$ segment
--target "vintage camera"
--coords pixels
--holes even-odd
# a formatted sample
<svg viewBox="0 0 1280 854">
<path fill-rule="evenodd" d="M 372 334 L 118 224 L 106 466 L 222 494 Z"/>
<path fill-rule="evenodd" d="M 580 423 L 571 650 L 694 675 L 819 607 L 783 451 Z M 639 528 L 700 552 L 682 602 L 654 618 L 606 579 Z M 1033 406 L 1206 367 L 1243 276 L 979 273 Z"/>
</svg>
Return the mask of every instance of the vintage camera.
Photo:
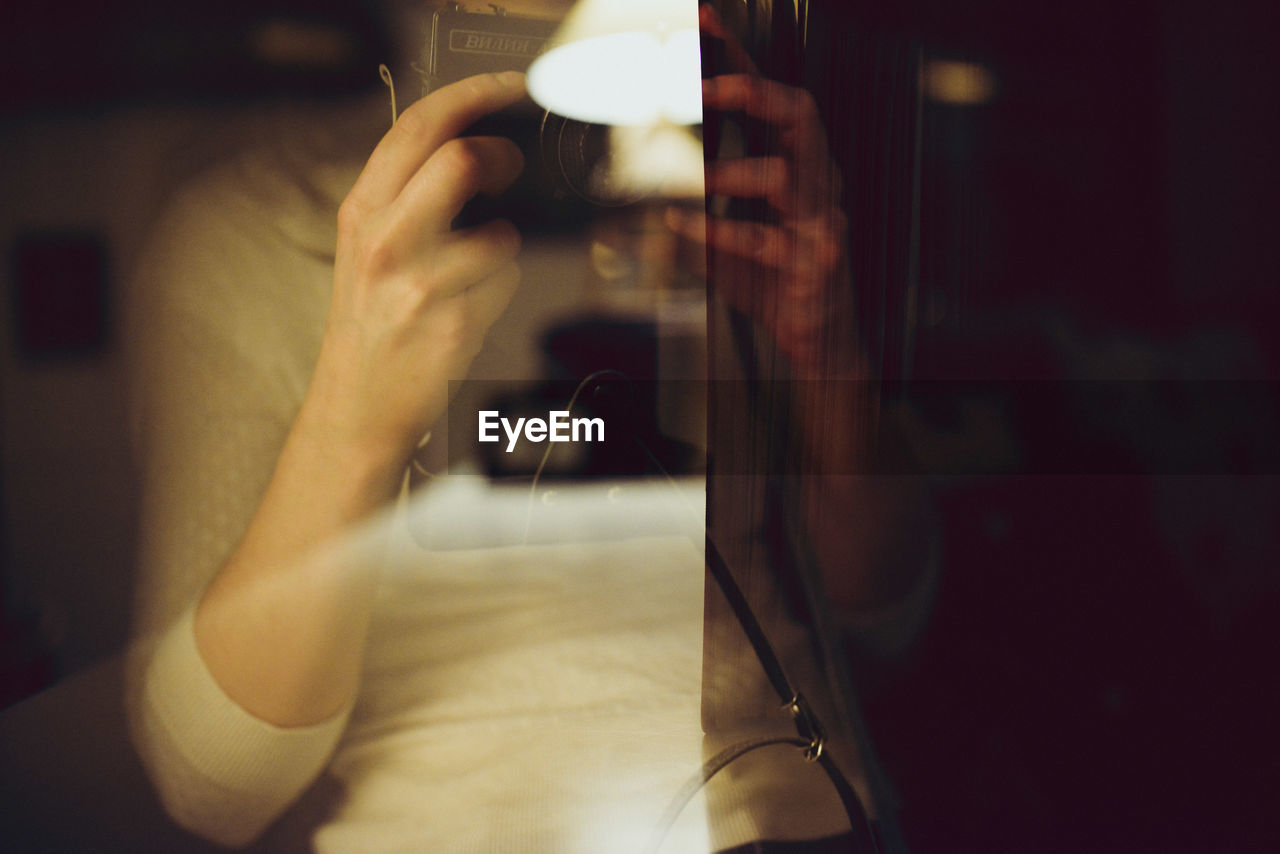
<svg viewBox="0 0 1280 854">
<path fill-rule="evenodd" d="M 543 110 L 527 97 L 518 104 L 480 120 L 465 132 L 470 136 L 502 136 L 512 139 L 525 154 L 526 166 L 521 178 L 498 199 L 478 197 L 469 203 L 455 222 L 460 226 L 473 225 L 499 216 L 511 220 L 524 231 L 566 230 L 587 221 L 598 206 L 622 206 L 636 200 L 608 187 L 608 128 L 565 118 Z M 490 12 L 469 12 L 456 3 L 434 13 L 428 39 L 416 68 L 421 76 L 423 96 L 445 85 L 475 74 L 513 70 L 525 72 L 558 26 L 554 21 L 523 18 L 505 13 L 499 5 Z"/>
<path fill-rule="evenodd" d="M 506 14 L 500 6 L 493 6 L 493 13 L 477 13 L 466 11 L 459 3 L 452 3 L 433 14 L 429 37 L 420 58 L 418 70 L 422 76 L 424 96 L 440 87 L 477 74 L 510 70 L 525 71 L 542 49 L 557 27 L 554 21 L 523 18 Z"/>
</svg>

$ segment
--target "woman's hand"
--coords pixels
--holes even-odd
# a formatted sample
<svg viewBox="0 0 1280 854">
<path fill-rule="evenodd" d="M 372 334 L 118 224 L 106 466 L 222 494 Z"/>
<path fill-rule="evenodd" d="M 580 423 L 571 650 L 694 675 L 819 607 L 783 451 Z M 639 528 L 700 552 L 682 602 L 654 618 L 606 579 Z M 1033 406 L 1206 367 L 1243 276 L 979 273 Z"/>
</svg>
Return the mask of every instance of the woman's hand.
<svg viewBox="0 0 1280 854">
<path fill-rule="evenodd" d="M 324 424 L 332 440 L 343 447 L 374 453 L 380 461 L 401 471 L 418 441 L 446 409 L 449 380 L 462 380 L 488 329 L 507 305 L 521 277 L 515 259 L 521 239 L 513 226 L 503 220 L 455 232 L 450 222 L 476 192 L 499 193 L 515 180 L 524 165 L 521 153 L 510 140 L 492 137 L 460 138 L 456 136 L 480 117 L 517 101 L 524 93 L 522 74 L 504 73 L 470 78 L 440 89 L 407 109 L 378 145 L 339 212 L 339 231 L 332 301 L 320 356 L 303 414 Z"/>
<path fill-rule="evenodd" d="M 229 696 L 250 713 L 279 726 L 300 726 L 327 720 L 351 703 L 358 689 L 361 661 L 377 578 L 376 567 L 325 557 L 325 547 L 393 499 L 415 444 L 446 408 L 448 380 L 462 377 L 489 327 L 506 305 L 518 281 L 518 236 L 511 224 L 499 222 L 455 232 L 450 221 L 476 192 L 500 192 L 522 169 L 522 155 L 508 139 L 456 137 L 479 117 L 516 101 L 525 93 L 521 74 L 473 77 L 440 89 L 406 111 L 378 145 L 341 208 L 333 295 L 321 350 L 308 394 L 287 438 L 267 490 L 241 542 L 205 592 L 195 616 L 196 644 L 211 673 Z"/>
<path fill-rule="evenodd" d="M 762 124 L 769 149 L 747 157 L 709 159 L 705 171 L 707 195 L 764 201 L 769 214 L 750 221 L 671 209 L 667 225 L 683 236 L 707 244 L 711 282 L 717 295 L 764 326 L 801 378 L 828 379 L 834 370 L 848 370 L 846 345 L 832 336 L 852 329 L 845 235 L 848 222 L 841 208 L 841 178 L 827 147 L 826 135 L 815 101 L 807 91 L 764 78 L 709 6 L 701 7 L 702 31 L 724 43 L 729 64 L 735 72 L 704 80 L 703 101 L 706 112 L 739 116 Z"/>
</svg>

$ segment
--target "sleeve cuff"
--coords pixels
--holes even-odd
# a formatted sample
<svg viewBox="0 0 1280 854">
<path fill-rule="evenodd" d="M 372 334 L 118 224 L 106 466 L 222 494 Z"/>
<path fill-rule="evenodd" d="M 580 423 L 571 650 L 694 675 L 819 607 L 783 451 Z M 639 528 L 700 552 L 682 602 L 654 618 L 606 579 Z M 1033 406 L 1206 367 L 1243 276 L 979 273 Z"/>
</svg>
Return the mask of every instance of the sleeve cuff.
<svg viewBox="0 0 1280 854">
<path fill-rule="evenodd" d="M 222 845 L 238 846 L 251 842 L 307 788 L 325 766 L 348 720 L 349 709 L 320 724 L 293 728 L 275 726 L 252 715 L 226 695 L 207 668 L 195 645 L 193 606 L 163 635 L 145 671 L 136 724 L 138 747 L 166 810 L 181 826 Z"/>
</svg>

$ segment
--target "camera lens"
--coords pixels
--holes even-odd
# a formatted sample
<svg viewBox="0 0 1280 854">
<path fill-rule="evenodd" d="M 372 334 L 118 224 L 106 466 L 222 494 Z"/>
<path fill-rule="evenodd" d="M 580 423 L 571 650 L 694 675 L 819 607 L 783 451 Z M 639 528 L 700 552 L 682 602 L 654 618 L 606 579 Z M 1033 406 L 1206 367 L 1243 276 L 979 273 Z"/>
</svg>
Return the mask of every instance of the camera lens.
<svg viewBox="0 0 1280 854">
<path fill-rule="evenodd" d="M 547 112 L 543 118 L 540 135 L 540 147 L 544 168 L 574 194 L 596 205 L 603 206 L 623 206 L 640 200 L 644 195 L 617 182 L 610 160 L 609 127 L 602 125 L 586 123 Z"/>
</svg>

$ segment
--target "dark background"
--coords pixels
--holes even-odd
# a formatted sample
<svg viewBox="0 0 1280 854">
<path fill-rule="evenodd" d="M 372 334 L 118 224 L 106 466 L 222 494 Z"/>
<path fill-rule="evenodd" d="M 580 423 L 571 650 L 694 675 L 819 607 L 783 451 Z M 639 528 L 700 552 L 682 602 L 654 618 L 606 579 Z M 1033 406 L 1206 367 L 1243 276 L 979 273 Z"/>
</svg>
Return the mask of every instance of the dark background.
<svg viewBox="0 0 1280 854">
<path fill-rule="evenodd" d="M 961 398 L 950 411 L 919 413 L 905 394 L 900 411 L 955 439 L 942 462 L 972 473 L 940 480 L 936 491 L 945 561 L 934 617 L 910 659 L 894 670 L 860 676 L 873 734 L 902 800 L 902 829 L 915 851 L 1238 851 L 1279 849 L 1276 662 L 1280 591 L 1275 469 L 1259 463 L 1275 451 L 1275 409 L 1240 418 L 1205 390 L 1227 379 L 1274 383 L 1278 366 L 1277 74 L 1270 9 L 1234 2 L 932 2 L 815 4 L 814 45 L 828 65 L 809 74 L 845 169 L 859 283 L 878 285 L 861 333 L 879 347 L 886 376 L 1056 382 L 1057 407 L 1034 417 L 1000 408 L 1001 432 L 973 436 Z M 86 588 L 126 602 L 129 507 L 113 309 L 122 251 L 91 214 L 42 215 L 37 196 L 5 190 L 4 433 L 0 701 L 9 702 L 117 649 L 126 622 L 44 593 Z M 388 54 L 384 17 L 365 4 L 325 0 L 128 3 L 27 3 L 6 11 L 0 34 L 0 123 L 13 175 L 29 150 L 132 110 L 248 110 L 281 98 L 332 99 L 379 89 L 371 69 Z M 979 106 L 956 106 L 924 99 L 919 114 L 901 115 L 914 91 L 892 72 L 917 50 L 922 58 L 974 62 L 993 73 L 995 98 Z M 254 51 L 253 33 L 273 17 L 317 34 L 329 52 L 283 62 Z M 49 398 L 88 387 L 100 423 L 89 441 L 76 434 L 56 445 L 36 425 L 77 420 L 76 402 L 51 404 Z M 119 492 L 120 517 L 43 532 L 38 520 Z M 1036 456 L 1069 443 L 1077 469 L 1037 474 Z M 1119 383 L 1113 406 L 1071 394 L 1077 381 Z M 1188 474 L 1185 448 L 1210 449 L 1220 468 Z M 919 294 L 908 309 L 903 263 L 915 245 Z M 919 243 L 901 232 L 918 189 Z M 31 299 L 39 281 L 53 281 L 65 300 Z M 85 308 L 60 325 L 49 321 L 64 300 Z M 919 172 L 911 173 L 907 148 L 919 132 Z"/>
<path fill-rule="evenodd" d="M 21 698 L 117 651 L 126 637 L 131 592 L 136 484 L 129 452 L 121 324 L 122 287 L 138 249 L 173 188 L 249 139 L 282 108 L 325 109 L 325 105 L 379 91 L 378 62 L 391 61 L 388 12 L 360 2 L 215 2 L 95 4 L 76 0 L 57 4 L 8 4 L 0 18 L 0 427 L 0 706 Z"/>
<path fill-rule="evenodd" d="M 892 230 L 911 204 L 882 177 L 906 174 L 884 153 L 877 178 L 855 157 L 843 163 L 852 196 L 854 262 L 882 294 L 861 334 L 881 353 L 884 376 L 934 380 L 927 393 L 907 382 L 888 406 L 932 437 L 914 458 L 934 484 L 942 530 L 943 574 L 933 619 L 905 667 L 860 676 L 872 731 L 902 798 L 903 834 L 918 851 L 1255 851 L 1279 846 L 1276 663 L 1280 593 L 1276 467 L 1278 325 L 1276 57 L 1263 4 L 1188 2 L 984 2 L 854 5 L 827 14 L 853 36 L 832 39 L 833 63 L 868 78 L 867 48 L 879 50 L 880 84 L 824 91 L 833 132 L 870 124 L 901 140 L 901 105 L 871 102 L 903 45 L 918 46 L 926 65 L 936 58 L 976 63 L 994 74 L 996 96 L 981 106 L 956 106 L 924 98 L 921 118 L 919 305 L 912 313 L 892 261 L 908 239 Z M 977 399 L 957 382 L 950 402 L 937 400 L 956 379 L 990 381 Z"/>
</svg>

